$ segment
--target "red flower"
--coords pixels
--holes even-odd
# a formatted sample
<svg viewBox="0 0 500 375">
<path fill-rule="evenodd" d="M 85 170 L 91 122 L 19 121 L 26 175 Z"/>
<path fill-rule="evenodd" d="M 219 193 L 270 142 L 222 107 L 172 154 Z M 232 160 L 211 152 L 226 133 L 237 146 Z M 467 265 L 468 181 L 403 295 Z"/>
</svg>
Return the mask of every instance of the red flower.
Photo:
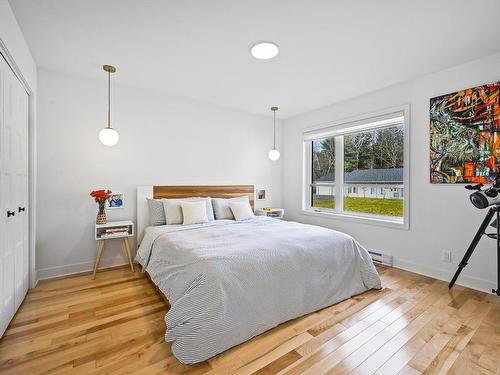
<svg viewBox="0 0 500 375">
<path fill-rule="evenodd" d="M 100 190 L 91 191 L 90 196 L 94 198 L 94 199 L 97 203 L 101 203 L 107 200 L 113 191 L 109 190 L 102 189 Z"/>
</svg>

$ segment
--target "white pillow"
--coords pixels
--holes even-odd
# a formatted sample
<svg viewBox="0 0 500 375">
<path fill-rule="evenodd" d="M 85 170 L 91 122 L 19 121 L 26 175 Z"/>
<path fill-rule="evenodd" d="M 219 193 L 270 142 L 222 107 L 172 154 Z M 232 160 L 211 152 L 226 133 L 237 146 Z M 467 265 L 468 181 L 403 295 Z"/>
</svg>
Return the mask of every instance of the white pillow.
<svg viewBox="0 0 500 375">
<path fill-rule="evenodd" d="M 248 201 L 230 201 L 229 206 L 236 220 L 237 221 L 241 221 L 250 219 L 255 216 Z"/>
<path fill-rule="evenodd" d="M 166 223 L 167 225 L 178 224 L 183 224 L 183 215 L 181 205 L 182 202 L 189 201 L 203 201 L 206 205 L 207 217 L 209 221 L 213 221 L 215 219 L 212 205 L 211 198 L 190 197 L 192 198 L 174 199 L 163 199 L 163 206 L 165 214 Z"/>
<path fill-rule="evenodd" d="M 240 196 L 242 197 L 230 198 L 231 199 L 223 198 L 212 198 L 212 202 L 216 220 L 227 219 L 231 220 L 235 218 L 229 206 L 229 202 L 239 201 L 238 202 L 244 201 L 249 203 L 249 199 L 248 196 Z"/>
<path fill-rule="evenodd" d="M 193 224 L 206 223 L 209 221 L 207 215 L 206 207 L 206 203 L 203 199 L 198 201 L 185 201 L 181 202 L 182 211 L 183 219 L 183 225 Z"/>
</svg>

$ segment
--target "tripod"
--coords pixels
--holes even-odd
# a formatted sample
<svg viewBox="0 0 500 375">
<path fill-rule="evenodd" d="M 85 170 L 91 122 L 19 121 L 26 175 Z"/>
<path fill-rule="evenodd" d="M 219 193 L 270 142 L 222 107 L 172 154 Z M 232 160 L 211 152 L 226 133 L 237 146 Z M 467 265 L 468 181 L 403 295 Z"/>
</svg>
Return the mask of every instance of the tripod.
<svg viewBox="0 0 500 375">
<path fill-rule="evenodd" d="M 449 284 L 449 289 L 451 289 L 454 285 L 463 268 L 467 265 L 470 258 L 476 247 L 483 235 L 485 235 L 490 238 L 496 239 L 497 245 L 497 289 L 492 289 L 492 293 L 500 296 L 500 204 L 493 206 L 488 210 L 485 218 L 480 226 L 460 263 L 456 272 Z M 496 219 L 494 222 L 496 229 L 496 233 L 485 233 L 486 229 L 496 212 Z"/>
</svg>

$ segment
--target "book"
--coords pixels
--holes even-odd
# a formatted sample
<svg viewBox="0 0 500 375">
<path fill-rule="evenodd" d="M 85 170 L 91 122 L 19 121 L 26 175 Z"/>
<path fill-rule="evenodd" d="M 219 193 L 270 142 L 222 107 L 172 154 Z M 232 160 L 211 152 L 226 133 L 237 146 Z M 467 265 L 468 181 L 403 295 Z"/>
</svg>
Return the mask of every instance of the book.
<svg viewBox="0 0 500 375">
<path fill-rule="evenodd" d="M 125 232 L 129 231 L 128 230 L 128 227 L 122 227 L 120 228 L 109 228 L 105 229 L 105 232 L 108 233 Z"/>
<path fill-rule="evenodd" d="M 111 238 L 120 237 L 124 237 L 124 234 L 128 234 L 128 232 L 119 232 L 115 233 L 101 233 L 99 236 L 99 238 Z"/>
</svg>

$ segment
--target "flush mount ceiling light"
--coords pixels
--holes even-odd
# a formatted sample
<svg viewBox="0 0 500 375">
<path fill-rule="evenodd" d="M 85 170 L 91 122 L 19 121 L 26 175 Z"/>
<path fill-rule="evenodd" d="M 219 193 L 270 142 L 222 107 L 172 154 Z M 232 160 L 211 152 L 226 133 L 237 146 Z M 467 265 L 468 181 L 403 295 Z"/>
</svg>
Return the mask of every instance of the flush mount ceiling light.
<svg viewBox="0 0 500 375">
<path fill-rule="evenodd" d="M 272 112 L 273 110 L 273 148 L 269 151 L 268 156 L 271 161 L 276 161 L 280 158 L 280 154 L 279 150 L 276 149 L 276 128 L 275 126 L 276 112 L 279 108 L 274 106 L 270 108 Z"/>
<path fill-rule="evenodd" d="M 254 58 L 262 60 L 266 60 L 271 59 L 277 56 L 279 52 L 279 48 L 278 47 L 275 43 L 269 42 L 260 42 L 252 46 L 251 50 L 251 54 Z"/>
<path fill-rule="evenodd" d="M 103 145 L 111 147 L 117 144 L 119 140 L 119 135 L 117 131 L 111 127 L 110 96 L 110 77 L 111 73 L 115 73 L 117 69 L 113 66 L 109 65 L 104 65 L 102 69 L 108 73 L 108 110 L 107 123 L 107 127 L 103 129 L 99 132 L 99 139 Z"/>
</svg>

